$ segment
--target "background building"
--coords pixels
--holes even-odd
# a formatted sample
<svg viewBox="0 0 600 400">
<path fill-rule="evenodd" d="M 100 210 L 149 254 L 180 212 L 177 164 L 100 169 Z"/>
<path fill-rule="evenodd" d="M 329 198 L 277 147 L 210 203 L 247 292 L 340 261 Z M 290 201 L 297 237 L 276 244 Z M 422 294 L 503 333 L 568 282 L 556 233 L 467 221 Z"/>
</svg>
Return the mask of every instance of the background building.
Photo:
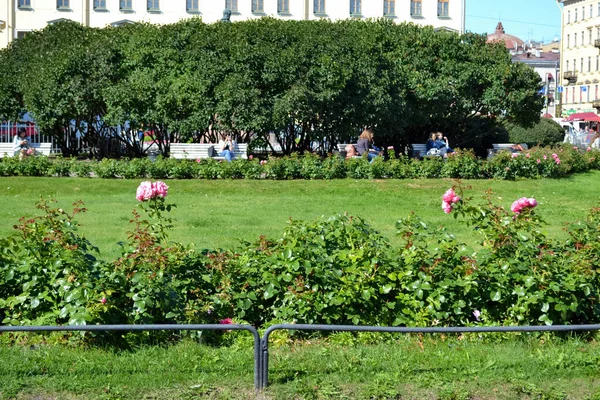
<svg viewBox="0 0 600 400">
<path fill-rule="evenodd" d="M 600 57 L 599 53 L 600 43 L 600 2 L 596 0 L 559 0 L 563 3 L 562 18 L 561 69 L 562 73 L 561 79 L 563 90 L 561 98 L 562 116 L 566 116 L 578 112 L 596 112 L 600 105 Z"/>
<path fill-rule="evenodd" d="M 8 43 L 16 38 L 22 37 L 31 31 L 41 29 L 51 23 L 64 19 L 76 21 L 86 26 L 97 27 L 142 21 L 158 24 L 170 24 L 182 19 L 198 16 L 208 23 L 216 22 L 222 18 L 224 9 L 228 8 L 232 11 L 231 22 L 266 16 L 284 19 L 305 20 L 323 18 L 334 20 L 349 18 L 374 18 L 387 17 L 399 23 L 408 21 L 423 25 L 431 25 L 437 28 L 460 32 L 465 32 L 465 0 L 4 0 L 6 4 L 0 7 L 0 48 L 6 47 Z"/>
<path fill-rule="evenodd" d="M 558 112 L 561 108 L 557 106 L 557 87 L 556 83 L 559 76 L 560 68 L 560 43 L 557 39 L 547 44 L 530 41 L 526 42 L 515 36 L 506 33 L 502 23 L 499 22 L 494 33 L 487 35 L 487 42 L 502 42 L 510 52 L 513 62 L 520 62 L 528 65 L 534 69 L 539 75 L 543 83 L 543 93 L 545 97 L 545 105 L 542 111 L 542 115 L 552 118 L 559 117 Z"/>
</svg>

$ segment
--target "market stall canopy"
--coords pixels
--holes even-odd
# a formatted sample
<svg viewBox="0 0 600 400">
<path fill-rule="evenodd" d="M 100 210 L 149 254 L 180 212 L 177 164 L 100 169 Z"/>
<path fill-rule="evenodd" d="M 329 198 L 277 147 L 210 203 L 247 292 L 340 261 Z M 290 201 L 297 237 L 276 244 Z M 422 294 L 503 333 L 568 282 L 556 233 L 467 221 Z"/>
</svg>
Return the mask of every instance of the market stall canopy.
<svg viewBox="0 0 600 400">
<path fill-rule="evenodd" d="M 591 121 L 600 122 L 600 116 L 592 112 L 585 112 L 583 113 L 578 113 L 572 114 L 563 120 L 566 122 L 583 121 Z"/>
</svg>

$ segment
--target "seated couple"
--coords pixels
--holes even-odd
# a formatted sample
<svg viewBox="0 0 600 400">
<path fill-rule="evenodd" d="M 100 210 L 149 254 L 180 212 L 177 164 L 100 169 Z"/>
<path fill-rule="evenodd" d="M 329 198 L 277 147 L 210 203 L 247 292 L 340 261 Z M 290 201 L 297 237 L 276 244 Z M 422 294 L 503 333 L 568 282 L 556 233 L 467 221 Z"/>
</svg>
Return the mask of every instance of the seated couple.
<svg viewBox="0 0 600 400">
<path fill-rule="evenodd" d="M 449 147 L 449 143 L 447 137 L 443 136 L 443 132 L 437 132 L 435 133 L 431 133 L 430 138 L 426 144 L 427 155 L 438 155 L 444 157 L 448 154 L 454 153 L 453 149 Z"/>
</svg>

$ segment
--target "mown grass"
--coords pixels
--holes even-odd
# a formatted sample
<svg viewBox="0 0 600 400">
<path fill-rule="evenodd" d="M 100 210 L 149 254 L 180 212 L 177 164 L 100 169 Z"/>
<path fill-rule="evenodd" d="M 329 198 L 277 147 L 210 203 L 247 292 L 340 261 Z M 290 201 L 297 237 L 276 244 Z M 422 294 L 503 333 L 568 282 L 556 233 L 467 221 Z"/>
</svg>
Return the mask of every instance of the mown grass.
<svg viewBox="0 0 600 400">
<path fill-rule="evenodd" d="M 270 385 L 262 394 L 255 393 L 253 386 L 253 363 L 251 342 L 216 349 L 187 341 L 170 347 L 151 347 L 130 351 L 117 352 L 98 349 L 83 349 L 52 346 L 0 348 L 0 397 L 23 399 L 189 399 L 196 398 L 229 399 L 490 399 L 600 399 L 600 347 L 596 341 L 529 338 L 493 341 L 452 337 L 406 337 L 389 340 L 382 339 L 380 344 L 342 344 L 344 337 L 336 343 L 335 336 L 332 341 L 272 346 L 270 353 Z"/>
<path fill-rule="evenodd" d="M 424 180 L 341 180 L 325 181 L 169 180 L 169 202 L 178 205 L 170 214 L 174 219 L 173 240 L 185 243 L 193 243 L 199 248 L 232 248 L 240 243 L 240 239 L 254 242 L 261 234 L 273 238 L 279 238 L 289 218 L 305 220 L 345 212 L 363 217 L 395 244 L 395 222 L 413 211 L 431 226 L 445 225 L 461 239 L 466 240 L 476 233 L 441 211 L 441 194 L 455 182 L 451 180 Z M 114 259 L 119 253 L 118 243 L 126 240 L 132 210 L 137 203 L 134 195 L 140 180 L 117 180 L 65 178 L 2 177 L 0 181 L 0 200 L 3 210 L 0 216 L 0 236 L 8 235 L 21 216 L 36 215 L 35 203 L 41 196 L 52 196 L 67 210 L 75 200 L 83 200 L 89 211 L 76 218 L 82 225 L 81 232 L 100 248 L 104 259 Z M 535 210 L 548 221 L 547 231 L 553 235 L 564 235 L 562 230 L 564 223 L 582 219 L 591 207 L 598 205 L 599 197 L 596 188 L 600 175 L 597 171 L 558 180 L 496 181 L 463 181 L 464 185 L 473 187 L 466 193 L 481 202 L 485 190 L 492 188 L 498 203 L 508 208 L 515 199 L 524 196 L 537 198 L 541 205 Z"/>
</svg>

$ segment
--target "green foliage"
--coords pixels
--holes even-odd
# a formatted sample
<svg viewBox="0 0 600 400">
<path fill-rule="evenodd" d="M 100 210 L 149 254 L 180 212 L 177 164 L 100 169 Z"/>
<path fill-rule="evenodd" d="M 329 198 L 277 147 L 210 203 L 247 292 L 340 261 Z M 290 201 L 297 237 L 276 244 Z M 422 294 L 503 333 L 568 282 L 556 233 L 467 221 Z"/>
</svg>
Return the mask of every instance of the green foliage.
<svg viewBox="0 0 600 400">
<path fill-rule="evenodd" d="M 85 239 L 77 234 L 77 223 L 73 218 L 76 214 L 85 211 L 81 203 L 74 204 L 73 212 L 69 214 L 61 208 L 52 208 L 52 202 L 42 199 L 37 206 L 45 214 L 32 218 L 21 218 L 20 223 L 16 228 L 19 233 L 6 239 L 2 239 L 2 272 L 0 276 L 0 316 L 3 324 L 13 325 L 48 324 L 84 324 L 92 322 L 97 316 L 97 310 L 87 306 L 97 295 L 91 273 L 96 266 L 95 254 L 98 250 Z"/>
<path fill-rule="evenodd" d="M 230 300 L 238 317 L 255 324 L 261 324 L 273 320 L 304 323 L 379 324 L 390 324 L 390 288 L 385 284 L 387 275 L 396 269 L 388 254 L 389 243 L 360 218 L 343 215 L 338 215 L 327 219 L 320 218 L 312 222 L 290 221 L 281 239 L 272 242 L 263 237 L 256 243 L 246 243 L 242 252 L 231 255 L 227 263 L 227 276 L 224 281 L 230 285 L 222 290 Z"/>
<path fill-rule="evenodd" d="M 214 144 L 220 131 L 234 132 L 245 142 L 266 146 L 268 134 L 274 134 L 284 154 L 302 153 L 314 143 L 321 155 L 331 152 L 335 144 L 354 141 L 363 126 L 376 127 L 378 145 L 403 145 L 424 139 L 423 132 L 442 129 L 459 143 L 471 142 L 479 133 L 469 128 L 473 120 L 492 126 L 499 114 L 519 125 L 528 125 L 537 120 L 542 104 L 539 75 L 522 64 L 512 63 L 507 48 L 497 44 L 488 44 L 484 35 L 451 33 L 388 20 L 288 21 L 272 18 L 254 19 L 233 24 L 205 24 L 197 17 L 169 25 L 138 23 L 101 29 L 85 27 L 73 22 L 58 22 L 13 43 L 0 53 L 3 70 L 0 74 L 0 116 L 17 116 L 29 110 L 44 133 L 52 135 L 65 156 L 76 155 L 79 149 L 72 148 L 64 133 L 78 131 L 90 146 L 93 158 L 102 158 L 107 155 L 107 144 L 118 144 L 129 158 L 142 156 L 147 150 L 136 133 L 143 130 L 163 155 L 167 155 L 170 141 L 175 136 L 184 141 L 198 141 L 201 137 Z M 279 173 L 274 170 L 270 178 L 277 179 Z M 381 173 L 375 168 L 373 177 Z"/>
<path fill-rule="evenodd" d="M 530 127 L 524 127 L 508 121 L 504 122 L 503 127 L 508 131 L 508 141 L 511 143 L 525 143 L 529 146 L 552 146 L 562 142 L 564 137 L 564 130 L 559 124 L 552 120 L 547 118 L 541 118 L 539 122 Z"/>
</svg>

